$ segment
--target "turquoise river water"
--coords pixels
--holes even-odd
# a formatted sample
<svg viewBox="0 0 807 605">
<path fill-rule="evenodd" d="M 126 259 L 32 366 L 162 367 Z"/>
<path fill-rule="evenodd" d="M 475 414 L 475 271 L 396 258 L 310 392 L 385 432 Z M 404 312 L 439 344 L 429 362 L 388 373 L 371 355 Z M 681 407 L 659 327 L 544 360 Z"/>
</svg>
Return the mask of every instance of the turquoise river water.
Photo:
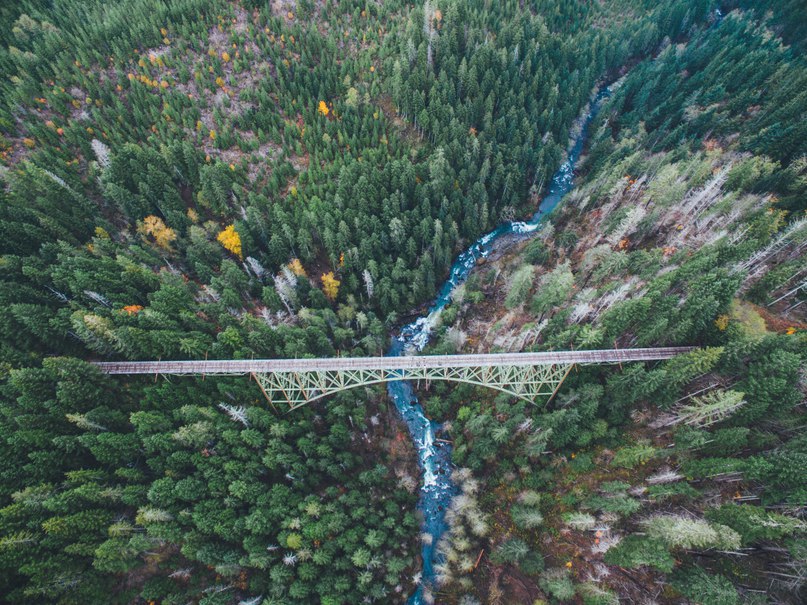
<svg viewBox="0 0 807 605">
<path fill-rule="evenodd" d="M 610 94 L 610 88 L 606 86 L 598 91 L 582 120 L 582 125 L 569 150 L 567 159 L 553 177 L 548 194 L 544 197 L 535 213 L 529 221 L 507 222 L 481 237 L 457 257 L 451 268 L 450 275 L 426 314 L 401 328 L 387 352 L 387 356 L 414 355 L 426 346 L 442 311 L 451 301 L 456 288 L 463 284 L 479 259 L 487 256 L 501 245 L 503 236 L 522 235 L 528 237 L 539 230 L 546 215 L 552 211 L 572 188 L 574 171 L 585 144 L 590 124 Z M 409 605 L 422 605 L 427 602 L 426 591 L 433 587 L 435 575 L 434 569 L 441 556 L 436 546 L 447 527 L 444 514 L 457 490 L 451 479 L 452 466 L 450 444 L 436 439 L 442 426 L 426 417 L 409 382 L 402 380 L 388 383 L 388 392 L 400 414 L 406 423 L 417 450 L 422 474 L 419 508 L 423 516 L 423 532 L 431 535 L 431 540 L 424 540 L 422 550 L 423 565 L 419 587 L 409 601 Z"/>
</svg>

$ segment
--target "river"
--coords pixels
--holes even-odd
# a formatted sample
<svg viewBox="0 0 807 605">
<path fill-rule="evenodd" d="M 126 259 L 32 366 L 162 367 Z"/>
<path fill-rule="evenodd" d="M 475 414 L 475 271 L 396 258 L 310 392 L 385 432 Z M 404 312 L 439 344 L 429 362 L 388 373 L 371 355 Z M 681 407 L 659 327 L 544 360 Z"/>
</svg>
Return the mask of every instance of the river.
<svg viewBox="0 0 807 605">
<path fill-rule="evenodd" d="M 586 141 L 590 124 L 611 92 L 610 86 L 603 86 L 596 94 L 582 118 L 579 132 L 572 142 L 566 160 L 554 175 L 548 192 L 529 221 L 507 222 L 481 237 L 457 257 L 450 270 L 450 275 L 425 315 L 404 326 L 393 339 L 387 355 L 392 356 L 416 354 L 426 346 L 444 308 L 449 304 L 456 289 L 465 282 L 476 263 L 501 246 L 503 236 L 517 234 L 529 235 L 539 230 L 544 219 L 572 188 L 574 172 Z M 442 426 L 426 417 L 410 383 L 402 380 L 388 383 L 388 392 L 408 428 L 416 448 L 423 477 L 418 508 L 423 516 L 423 533 L 431 536 L 430 540 L 424 540 L 422 548 L 423 565 L 419 587 L 409 600 L 409 605 L 422 605 L 428 602 L 425 592 L 433 586 L 435 575 L 434 568 L 440 556 L 436 546 L 446 529 L 445 512 L 457 489 L 451 479 L 451 445 L 435 439 Z"/>
</svg>

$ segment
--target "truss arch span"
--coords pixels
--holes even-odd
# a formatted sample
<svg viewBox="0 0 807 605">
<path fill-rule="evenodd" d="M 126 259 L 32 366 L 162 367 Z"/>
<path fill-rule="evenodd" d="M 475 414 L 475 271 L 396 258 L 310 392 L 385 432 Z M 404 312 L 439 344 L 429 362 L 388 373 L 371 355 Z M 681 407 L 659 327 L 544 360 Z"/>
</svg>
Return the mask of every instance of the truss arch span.
<svg viewBox="0 0 807 605">
<path fill-rule="evenodd" d="M 552 397 L 574 364 L 606 364 L 663 360 L 692 351 L 693 347 L 667 347 L 661 348 L 506 353 L 383 357 L 353 357 L 301 359 L 134 361 L 94 362 L 101 372 L 117 375 L 253 375 L 272 404 L 287 405 L 291 410 L 340 391 L 362 386 L 400 380 L 428 381 L 439 380 L 459 382 L 495 389 L 530 402 L 542 396 Z"/>
<path fill-rule="evenodd" d="M 253 376 L 259 384 L 265 395 L 273 404 L 284 403 L 291 410 L 344 390 L 399 380 L 420 381 L 444 381 L 464 383 L 494 389 L 532 403 L 542 396 L 552 397 L 570 371 L 572 364 L 552 364 L 548 365 L 513 365 L 428 368 L 422 367 L 394 369 L 320 370 L 302 372 L 252 372 Z"/>
</svg>

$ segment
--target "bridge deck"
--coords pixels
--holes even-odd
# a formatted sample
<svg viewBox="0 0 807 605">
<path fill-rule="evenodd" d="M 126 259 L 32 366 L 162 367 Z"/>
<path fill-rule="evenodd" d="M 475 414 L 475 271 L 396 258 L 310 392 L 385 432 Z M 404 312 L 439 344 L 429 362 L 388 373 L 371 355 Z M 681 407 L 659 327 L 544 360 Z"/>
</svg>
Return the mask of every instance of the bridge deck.
<svg viewBox="0 0 807 605">
<path fill-rule="evenodd" d="M 94 363 L 102 372 L 109 374 L 160 374 L 181 375 L 208 374 L 239 375 L 255 373 L 329 371 L 340 370 L 393 370 L 413 368 L 446 368 L 469 367 L 557 365 L 614 363 L 663 360 L 691 351 L 694 347 L 668 347 L 664 348 L 626 349 L 517 353 L 406 356 L 396 357 L 349 357 L 298 359 L 147 361 L 99 362 Z"/>
</svg>

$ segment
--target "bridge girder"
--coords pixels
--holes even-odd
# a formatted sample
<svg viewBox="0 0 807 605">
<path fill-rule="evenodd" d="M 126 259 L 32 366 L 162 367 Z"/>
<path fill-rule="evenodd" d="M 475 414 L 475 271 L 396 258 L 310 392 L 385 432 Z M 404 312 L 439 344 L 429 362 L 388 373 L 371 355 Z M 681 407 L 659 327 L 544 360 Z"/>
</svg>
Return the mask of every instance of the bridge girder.
<svg viewBox="0 0 807 605">
<path fill-rule="evenodd" d="M 555 394 L 574 364 L 520 365 L 500 365 L 448 367 L 418 367 L 391 369 L 349 369 L 259 372 L 251 373 L 272 405 L 285 404 L 290 411 L 322 398 L 348 389 L 399 380 L 421 381 L 428 382 L 436 380 L 465 383 L 495 389 L 532 403 L 542 396 L 550 398 Z"/>
</svg>

